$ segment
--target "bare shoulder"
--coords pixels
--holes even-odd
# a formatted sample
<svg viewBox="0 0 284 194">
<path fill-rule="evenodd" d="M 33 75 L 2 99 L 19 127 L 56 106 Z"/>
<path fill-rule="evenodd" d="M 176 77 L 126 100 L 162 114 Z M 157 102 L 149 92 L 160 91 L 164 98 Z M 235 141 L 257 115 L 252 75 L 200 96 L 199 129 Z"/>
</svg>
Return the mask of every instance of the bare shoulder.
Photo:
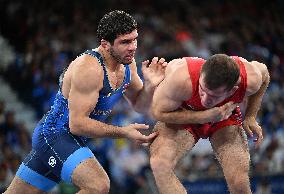
<svg viewBox="0 0 284 194">
<path fill-rule="evenodd" d="M 96 58 L 86 54 L 76 58 L 72 63 L 71 84 L 73 84 L 80 90 L 88 92 L 88 91 L 102 87 L 103 79 L 104 74 L 102 66 L 99 63 Z"/>
<path fill-rule="evenodd" d="M 169 62 L 166 68 L 165 73 L 166 75 L 171 73 L 172 72 L 176 70 L 176 68 L 180 67 L 181 66 L 185 66 L 187 64 L 185 59 L 183 58 L 177 58 L 179 59 L 174 59 Z"/>
<path fill-rule="evenodd" d="M 241 60 L 244 62 L 246 68 L 247 76 L 247 95 L 251 95 L 257 92 L 260 88 L 262 84 L 269 75 L 268 76 L 268 71 L 266 66 L 264 63 L 256 62 L 258 61 L 253 61 L 249 62 L 245 60 Z"/>
<path fill-rule="evenodd" d="M 192 88 L 190 76 L 188 72 L 188 69 L 187 64 L 185 59 L 176 59 L 172 61 L 171 61 L 168 66 L 167 68 L 168 70 L 166 74 L 166 78 L 167 84 L 171 85 L 172 94 L 174 98 L 182 100 L 186 100 L 191 97 Z"/>
</svg>

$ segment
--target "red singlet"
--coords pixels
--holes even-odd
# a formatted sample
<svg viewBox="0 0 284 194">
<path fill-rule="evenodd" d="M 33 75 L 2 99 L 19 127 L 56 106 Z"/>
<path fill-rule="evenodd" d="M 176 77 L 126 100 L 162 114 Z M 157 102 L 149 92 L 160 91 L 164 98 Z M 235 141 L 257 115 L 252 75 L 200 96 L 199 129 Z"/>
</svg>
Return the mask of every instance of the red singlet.
<svg viewBox="0 0 284 194">
<path fill-rule="evenodd" d="M 232 115 L 226 120 L 214 123 L 200 124 L 195 124 L 185 125 L 185 129 L 192 133 L 194 135 L 196 142 L 200 137 L 205 139 L 209 137 L 218 130 L 224 127 L 233 125 L 237 125 L 242 126 L 242 115 L 239 106 L 234 110 Z M 188 71 L 190 75 L 192 84 L 192 97 L 183 103 L 183 107 L 189 109 L 199 111 L 207 109 L 201 105 L 201 101 L 198 90 L 199 90 L 199 81 L 200 73 L 202 66 L 206 61 L 203 59 L 195 57 L 185 57 L 188 67 Z M 241 103 L 244 98 L 247 86 L 247 76 L 244 63 L 239 59 L 240 58 L 239 57 L 232 57 L 237 63 L 240 67 L 240 71 L 241 81 L 238 88 L 234 94 L 217 105 L 215 106 L 220 106 L 230 101 L 237 103 Z"/>
</svg>

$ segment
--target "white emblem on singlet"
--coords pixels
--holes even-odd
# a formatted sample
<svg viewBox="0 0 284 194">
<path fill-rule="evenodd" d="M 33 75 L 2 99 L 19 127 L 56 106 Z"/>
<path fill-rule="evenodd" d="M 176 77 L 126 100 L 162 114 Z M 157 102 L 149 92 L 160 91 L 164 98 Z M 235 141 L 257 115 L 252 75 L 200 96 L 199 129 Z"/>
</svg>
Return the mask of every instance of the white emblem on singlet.
<svg viewBox="0 0 284 194">
<path fill-rule="evenodd" d="M 56 161 L 55 157 L 51 156 L 49 159 L 48 164 L 52 167 L 54 167 L 56 165 Z"/>
</svg>

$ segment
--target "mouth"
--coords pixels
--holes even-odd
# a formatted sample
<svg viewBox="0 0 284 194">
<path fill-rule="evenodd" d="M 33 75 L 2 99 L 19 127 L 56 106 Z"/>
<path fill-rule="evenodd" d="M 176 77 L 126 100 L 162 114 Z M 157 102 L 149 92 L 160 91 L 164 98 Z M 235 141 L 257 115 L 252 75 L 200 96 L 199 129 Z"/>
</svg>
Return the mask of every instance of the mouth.
<svg viewBox="0 0 284 194">
<path fill-rule="evenodd" d="M 127 55 L 124 57 L 128 60 L 132 60 L 134 58 L 134 54 L 129 54 L 131 55 Z"/>
</svg>

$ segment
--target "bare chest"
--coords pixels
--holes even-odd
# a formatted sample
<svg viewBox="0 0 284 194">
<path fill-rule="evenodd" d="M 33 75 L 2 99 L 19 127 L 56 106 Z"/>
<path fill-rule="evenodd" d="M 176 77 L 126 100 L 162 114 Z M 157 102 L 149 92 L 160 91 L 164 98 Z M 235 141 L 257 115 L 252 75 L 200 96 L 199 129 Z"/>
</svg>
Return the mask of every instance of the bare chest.
<svg viewBox="0 0 284 194">
<path fill-rule="evenodd" d="M 113 90 L 114 90 L 120 87 L 123 82 L 125 74 L 125 68 L 123 65 L 118 71 L 112 72 L 108 70 L 107 71 L 107 78 L 110 85 Z"/>
</svg>

